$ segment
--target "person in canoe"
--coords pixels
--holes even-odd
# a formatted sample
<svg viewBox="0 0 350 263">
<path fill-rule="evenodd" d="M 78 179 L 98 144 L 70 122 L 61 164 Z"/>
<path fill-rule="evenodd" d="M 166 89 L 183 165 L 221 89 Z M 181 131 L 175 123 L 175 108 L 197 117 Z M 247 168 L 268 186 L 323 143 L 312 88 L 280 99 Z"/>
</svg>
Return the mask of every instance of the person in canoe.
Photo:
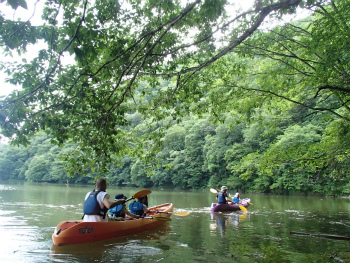
<svg viewBox="0 0 350 263">
<path fill-rule="evenodd" d="M 120 204 L 108 210 L 111 214 L 112 221 L 114 220 L 118 221 L 122 221 L 125 220 L 125 216 L 127 215 L 132 218 L 139 218 L 140 216 L 132 213 L 127 210 L 125 203 L 121 204 Z M 117 194 L 115 197 L 115 201 L 122 199 L 126 200 L 128 198 L 122 194 Z"/>
<path fill-rule="evenodd" d="M 228 188 L 226 186 L 222 186 L 221 189 L 221 191 L 219 191 L 216 197 L 216 200 L 217 198 L 219 204 L 226 204 L 231 201 L 228 197 L 227 192 Z"/>
<path fill-rule="evenodd" d="M 131 203 L 129 206 L 129 211 L 135 215 L 143 216 L 147 214 L 147 213 L 151 211 L 148 208 L 148 199 L 147 195 L 140 198 L 139 197 L 137 201 Z"/>
<path fill-rule="evenodd" d="M 238 192 L 233 196 L 232 201 L 233 204 L 238 204 L 240 200 L 240 198 L 239 200 L 240 194 Z"/>
<path fill-rule="evenodd" d="M 106 192 L 107 186 L 107 181 L 103 178 L 98 178 L 95 184 L 95 188 L 92 192 L 88 192 L 85 197 L 85 200 L 83 209 L 84 213 L 83 220 L 85 222 L 96 222 L 103 221 L 108 222 L 108 218 L 106 215 L 108 210 L 120 204 L 125 203 L 125 199 L 119 199 L 114 202 L 110 201 L 110 195 Z"/>
</svg>

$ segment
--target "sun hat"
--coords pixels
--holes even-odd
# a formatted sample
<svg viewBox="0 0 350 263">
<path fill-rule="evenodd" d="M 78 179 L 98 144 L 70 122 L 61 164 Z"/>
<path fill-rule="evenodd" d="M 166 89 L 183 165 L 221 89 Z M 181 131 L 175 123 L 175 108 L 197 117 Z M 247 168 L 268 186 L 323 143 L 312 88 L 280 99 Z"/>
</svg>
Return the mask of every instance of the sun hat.
<svg viewBox="0 0 350 263">
<path fill-rule="evenodd" d="M 223 190 L 227 190 L 228 188 L 226 186 L 222 186 L 221 188 L 222 192 Z"/>
</svg>

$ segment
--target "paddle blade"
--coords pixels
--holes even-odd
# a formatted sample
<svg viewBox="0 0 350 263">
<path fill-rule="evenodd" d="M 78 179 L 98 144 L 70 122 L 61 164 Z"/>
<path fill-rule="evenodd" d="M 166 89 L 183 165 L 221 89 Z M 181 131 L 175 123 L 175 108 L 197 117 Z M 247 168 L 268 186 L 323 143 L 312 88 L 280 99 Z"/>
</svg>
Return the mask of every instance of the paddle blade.
<svg viewBox="0 0 350 263">
<path fill-rule="evenodd" d="M 145 196 L 151 193 L 151 190 L 147 189 L 143 189 L 145 190 L 142 190 L 138 192 L 133 195 L 133 198 L 140 198 Z"/>
<path fill-rule="evenodd" d="M 170 214 L 177 216 L 186 216 L 190 214 L 190 212 L 186 211 L 174 212 L 170 212 L 156 211 L 156 213 L 160 213 L 161 215 L 161 213 Z"/>
<path fill-rule="evenodd" d="M 239 207 L 241 210 L 246 212 L 248 210 L 243 206 L 239 206 Z"/>
<path fill-rule="evenodd" d="M 217 190 L 216 190 L 212 188 L 211 187 L 210 192 L 217 194 L 218 193 Z"/>
<path fill-rule="evenodd" d="M 175 216 L 187 216 L 191 213 L 190 212 L 184 211 L 182 212 L 173 212 L 172 214 Z"/>
<path fill-rule="evenodd" d="M 243 213 L 243 214 L 239 216 L 239 221 L 242 222 L 247 218 L 247 213 Z"/>
</svg>

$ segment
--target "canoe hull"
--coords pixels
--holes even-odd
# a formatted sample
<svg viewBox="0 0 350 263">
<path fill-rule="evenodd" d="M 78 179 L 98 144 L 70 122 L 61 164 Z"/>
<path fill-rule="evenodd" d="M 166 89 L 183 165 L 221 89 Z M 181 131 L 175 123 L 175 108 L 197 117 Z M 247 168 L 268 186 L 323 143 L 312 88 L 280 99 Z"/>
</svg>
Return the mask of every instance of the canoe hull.
<svg viewBox="0 0 350 263">
<path fill-rule="evenodd" d="M 239 206 L 243 206 L 247 208 L 248 207 L 251 200 L 248 198 L 244 199 L 242 199 L 239 204 L 222 204 L 212 203 L 211 207 L 211 211 L 214 212 L 220 212 L 235 211 L 240 210 Z"/>
<path fill-rule="evenodd" d="M 85 243 L 122 237 L 135 234 L 156 228 L 165 223 L 165 220 L 159 220 L 151 218 L 141 218 L 139 219 L 109 222 L 83 222 L 82 220 L 74 221 L 63 221 L 58 224 L 52 235 L 53 243 L 58 246 L 70 244 Z M 149 209 L 156 209 L 160 211 L 169 212 L 173 211 L 173 203 L 169 203 L 158 206 Z M 163 213 L 155 215 L 169 218 L 172 214 Z M 148 215 L 152 217 L 152 214 Z"/>
</svg>

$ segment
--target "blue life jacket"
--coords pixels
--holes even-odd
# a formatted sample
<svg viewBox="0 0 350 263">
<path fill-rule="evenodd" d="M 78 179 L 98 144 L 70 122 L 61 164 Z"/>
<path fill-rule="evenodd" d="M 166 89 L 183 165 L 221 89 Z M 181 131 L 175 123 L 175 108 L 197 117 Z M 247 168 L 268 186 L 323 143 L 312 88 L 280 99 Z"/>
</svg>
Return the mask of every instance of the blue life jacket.
<svg viewBox="0 0 350 263">
<path fill-rule="evenodd" d="M 138 202 L 134 201 L 135 202 L 130 203 L 129 208 L 130 212 L 136 215 L 142 216 L 144 214 L 143 207 L 143 203 Z"/>
<path fill-rule="evenodd" d="M 225 192 L 221 191 L 218 193 L 218 203 L 221 204 L 225 204 L 227 203 L 226 199 L 226 195 L 227 196 Z"/>
<path fill-rule="evenodd" d="M 110 214 L 111 213 L 112 218 L 119 217 L 125 218 L 125 212 L 122 212 L 123 206 L 123 204 L 120 204 L 116 206 L 110 209 L 109 210 Z"/>
<path fill-rule="evenodd" d="M 232 199 L 232 203 L 233 202 L 238 204 L 239 202 L 239 198 L 235 197 Z"/>
<path fill-rule="evenodd" d="M 84 215 L 98 215 L 103 217 L 104 220 L 106 215 L 106 214 L 108 210 L 107 208 L 101 209 L 101 208 L 97 200 L 97 195 L 101 192 L 105 192 L 103 191 L 95 191 L 95 190 L 91 192 L 86 200 L 85 200 L 83 208 Z"/>
</svg>

